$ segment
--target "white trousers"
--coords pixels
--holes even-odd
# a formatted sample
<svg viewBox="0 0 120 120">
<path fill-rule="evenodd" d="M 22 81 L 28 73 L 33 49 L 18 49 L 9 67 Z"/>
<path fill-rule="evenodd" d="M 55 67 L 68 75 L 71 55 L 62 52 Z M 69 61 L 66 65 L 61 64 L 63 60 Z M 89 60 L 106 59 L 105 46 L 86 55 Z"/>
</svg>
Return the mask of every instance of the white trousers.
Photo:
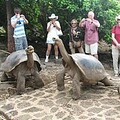
<svg viewBox="0 0 120 120">
<path fill-rule="evenodd" d="M 120 63 L 119 59 L 120 49 L 119 50 L 116 46 L 112 45 L 112 54 L 113 62 L 113 66 L 114 74 L 120 74 Z"/>
</svg>

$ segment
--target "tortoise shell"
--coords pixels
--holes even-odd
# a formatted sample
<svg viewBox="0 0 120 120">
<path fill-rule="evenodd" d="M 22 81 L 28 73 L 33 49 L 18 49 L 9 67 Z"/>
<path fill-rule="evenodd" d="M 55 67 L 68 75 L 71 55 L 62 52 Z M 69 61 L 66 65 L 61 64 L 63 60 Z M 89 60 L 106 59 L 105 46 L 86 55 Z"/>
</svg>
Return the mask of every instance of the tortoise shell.
<svg viewBox="0 0 120 120">
<path fill-rule="evenodd" d="M 10 54 L 6 59 L 4 63 L 2 63 L 1 68 L 4 72 L 9 72 L 13 70 L 14 68 L 15 70 L 15 67 L 24 62 L 27 61 L 27 55 L 25 50 L 18 50 L 20 51 L 16 51 Z M 33 58 L 34 60 L 37 64 L 38 69 L 40 72 L 41 68 L 40 60 L 38 56 L 35 52 L 31 53 L 33 54 Z"/>
<path fill-rule="evenodd" d="M 86 77 L 86 78 L 90 80 L 90 79 L 93 80 L 101 80 L 105 78 L 107 74 L 104 67 L 100 61 L 94 57 L 90 55 L 82 54 L 83 53 L 79 54 L 81 53 L 78 53 L 70 55 L 72 59 L 79 69 L 83 72 Z"/>
</svg>

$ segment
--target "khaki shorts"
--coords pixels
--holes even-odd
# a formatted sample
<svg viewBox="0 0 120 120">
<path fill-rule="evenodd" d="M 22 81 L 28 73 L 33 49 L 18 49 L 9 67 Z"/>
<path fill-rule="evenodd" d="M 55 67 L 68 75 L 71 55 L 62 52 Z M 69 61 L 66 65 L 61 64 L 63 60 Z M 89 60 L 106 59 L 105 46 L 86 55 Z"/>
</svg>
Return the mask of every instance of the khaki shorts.
<svg viewBox="0 0 120 120">
<path fill-rule="evenodd" d="M 91 44 L 89 45 L 85 43 L 85 52 L 88 53 L 92 54 L 93 55 L 98 54 L 98 43 Z"/>
</svg>

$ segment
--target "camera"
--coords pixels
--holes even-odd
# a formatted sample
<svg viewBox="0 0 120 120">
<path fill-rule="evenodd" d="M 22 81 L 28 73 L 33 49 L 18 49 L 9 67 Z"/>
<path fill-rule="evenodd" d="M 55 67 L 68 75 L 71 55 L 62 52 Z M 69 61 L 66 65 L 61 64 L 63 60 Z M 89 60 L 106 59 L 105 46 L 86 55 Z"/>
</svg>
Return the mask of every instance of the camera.
<svg viewBox="0 0 120 120">
<path fill-rule="evenodd" d="M 21 22 L 19 21 L 17 21 L 17 24 L 21 24 Z"/>
</svg>

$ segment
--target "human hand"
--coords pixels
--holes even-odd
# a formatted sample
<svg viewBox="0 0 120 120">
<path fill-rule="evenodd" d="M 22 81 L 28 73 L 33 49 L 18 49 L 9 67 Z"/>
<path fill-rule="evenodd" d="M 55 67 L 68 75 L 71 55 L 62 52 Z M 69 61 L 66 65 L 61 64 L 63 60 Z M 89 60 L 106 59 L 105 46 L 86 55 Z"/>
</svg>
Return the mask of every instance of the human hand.
<svg viewBox="0 0 120 120">
<path fill-rule="evenodd" d="M 84 18 L 80 21 L 83 22 L 87 19 Z"/>
<path fill-rule="evenodd" d="M 73 32 L 74 35 L 78 35 L 78 34 L 74 29 Z"/>
<path fill-rule="evenodd" d="M 120 44 L 118 42 L 117 46 L 120 50 Z"/>
<path fill-rule="evenodd" d="M 56 22 L 53 22 L 53 26 L 56 26 Z"/>
<path fill-rule="evenodd" d="M 88 18 L 86 20 L 90 22 L 93 22 L 92 19 Z"/>
<path fill-rule="evenodd" d="M 22 14 L 19 16 L 24 19 L 25 19 L 25 16 Z"/>
</svg>

